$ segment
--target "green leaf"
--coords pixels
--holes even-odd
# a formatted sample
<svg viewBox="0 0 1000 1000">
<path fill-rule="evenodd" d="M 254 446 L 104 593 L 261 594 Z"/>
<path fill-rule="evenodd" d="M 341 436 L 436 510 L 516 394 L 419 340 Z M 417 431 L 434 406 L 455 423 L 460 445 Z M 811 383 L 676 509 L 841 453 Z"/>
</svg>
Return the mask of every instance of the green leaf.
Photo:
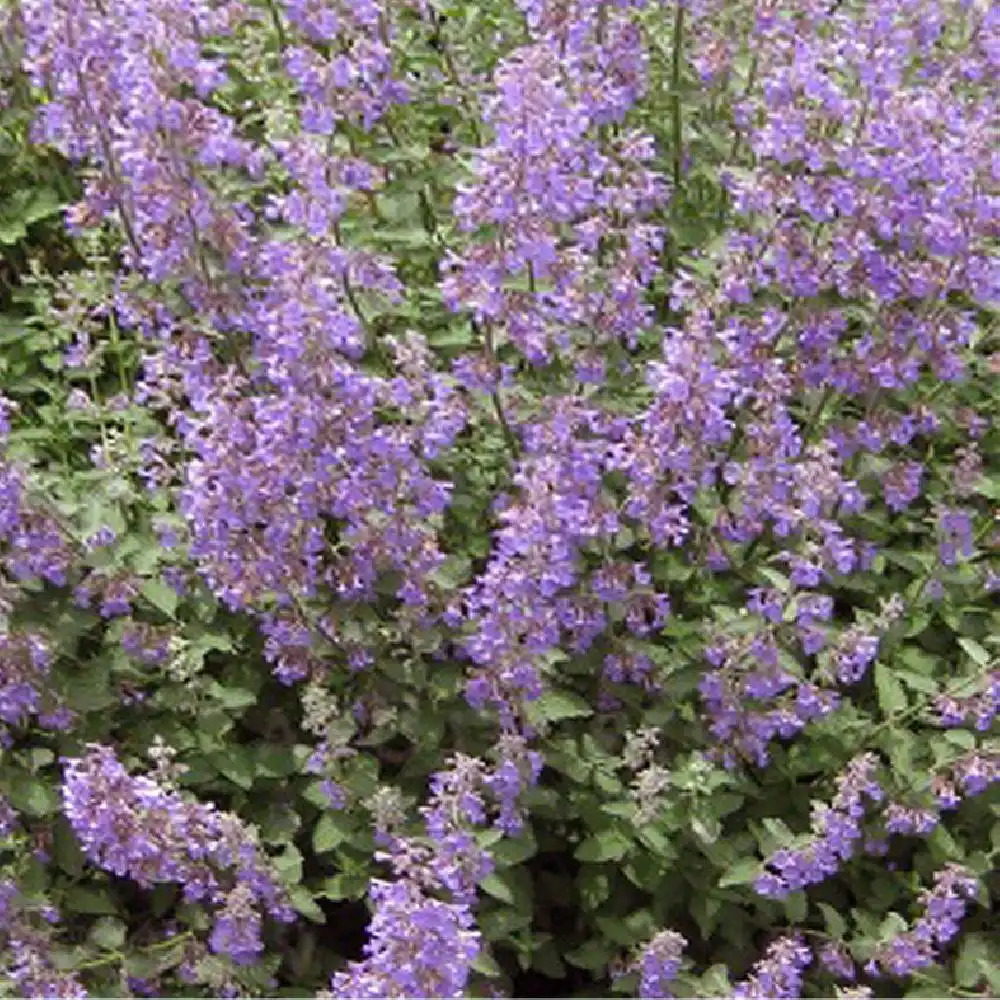
<svg viewBox="0 0 1000 1000">
<path fill-rule="evenodd" d="M 593 709 L 584 699 L 570 692 L 548 691 L 535 701 L 530 704 L 530 714 L 540 721 L 554 722 L 570 718 L 584 718 L 593 715 Z"/>
<path fill-rule="evenodd" d="M 808 899 L 804 891 L 797 891 L 788 896 L 784 901 L 784 908 L 788 921 L 792 924 L 798 924 L 804 921 L 808 912 Z"/>
<path fill-rule="evenodd" d="M 530 829 L 526 829 L 521 835 L 515 838 L 506 838 L 497 843 L 491 850 L 492 857 L 499 868 L 505 867 L 519 864 L 535 856 L 538 850 L 538 846 L 533 834 Z"/>
<path fill-rule="evenodd" d="M 922 674 L 907 670 L 899 669 L 896 673 L 901 682 L 912 690 L 924 695 L 936 695 L 939 690 L 939 685 L 935 680 Z"/>
<path fill-rule="evenodd" d="M 488 952 L 481 950 L 474 960 L 470 963 L 470 967 L 475 971 L 489 978 L 495 978 L 502 975 L 502 969 L 496 961 Z"/>
<path fill-rule="evenodd" d="M 364 875 L 340 873 L 325 880 L 320 894 L 324 897 L 332 900 L 359 899 L 363 897 L 368 886 L 368 878 Z"/>
<path fill-rule="evenodd" d="M 762 872 L 762 866 L 759 860 L 754 858 L 744 858 L 737 861 L 724 872 L 717 883 L 720 888 L 752 884 Z"/>
<path fill-rule="evenodd" d="M 960 646 L 978 666 L 986 667 L 991 661 L 991 657 L 989 652 L 981 645 L 973 639 L 965 637 L 959 637 L 957 641 Z"/>
<path fill-rule="evenodd" d="M 267 777 L 283 778 L 295 773 L 298 767 L 292 748 L 286 745 L 276 745 L 262 744 L 257 746 L 253 755 L 256 770 L 259 775 Z"/>
<path fill-rule="evenodd" d="M 628 926 L 626 921 L 617 916 L 611 917 L 598 915 L 594 920 L 605 940 L 619 947 L 627 947 L 646 935 L 636 932 Z"/>
<path fill-rule="evenodd" d="M 126 957 L 124 967 L 128 974 L 137 977 L 153 977 L 178 965 L 183 961 L 186 949 L 186 939 L 180 935 L 175 938 L 165 940 L 162 945 L 153 952 L 133 954 Z"/>
<path fill-rule="evenodd" d="M 110 676 L 110 664 L 106 659 L 88 661 L 86 669 L 74 670 L 69 682 L 72 693 L 72 707 L 82 713 L 96 713 L 119 703 L 120 696 L 113 688 Z"/>
<path fill-rule="evenodd" d="M 566 968 L 561 958 L 556 942 L 547 934 L 535 933 L 533 937 L 534 952 L 531 959 L 531 968 L 552 979 L 564 979 L 566 975 Z"/>
<path fill-rule="evenodd" d="M 22 220 L 27 226 L 57 214 L 62 209 L 62 204 L 57 192 L 49 188 L 36 188 L 32 192 L 27 204 L 20 212 Z"/>
<path fill-rule="evenodd" d="M 885 714 L 892 715 L 907 707 L 908 703 L 906 692 L 896 677 L 886 665 L 880 662 L 875 664 L 874 677 L 880 707 Z"/>
<path fill-rule="evenodd" d="M 642 940 L 652 937 L 657 930 L 656 921 L 650 909 L 644 908 L 632 913 L 624 922 L 633 940 Z"/>
<path fill-rule="evenodd" d="M 700 980 L 702 988 L 696 995 L 709 997 L 730 996 L 731 992 L 728 969 L 724 964 L 714 964 L 702 976 Z"/>
<path fill-rule="evenodd" d="M 605 870 L 589 867 L 584 867 L 577 876 L 577 885 L 579 894 L 584 906 L 588 909 L 595 910 L 608 899 L 611 894 L 611 882 Z"/>
<path fill-rule="evenodd" d="M 565 961 L 574 966 L 588 970 L 597 970 L 605 967 L 613 954 L 613 947 L 607 943 L 597 939 L 591 939 L 581 946 L 563 954 Z"/>
<path fill-rule="evenodd" d="M 690 913 L 697 924 L 702 935 L 706 938 L 713 933 L 718 923 L 717 918 L 722 906 L 722 901 L 718 896 L 708 892 L 703 892 L 695 895 L 691 902 Z"/>
<path fill-rule="evenodd" d="M 34 748 L 29 751 L 30 764 L 32 772 L 36 772 L 54 761 L 55 757 L 54 753 L 48 748 Z"/>
<path fill-rule="evenodd" d="M 309 891 L 303 886 L 299 885 L 292 888 L 289 892 L 289 899 L 294 909 L 311 921 L 318 924 L 326 924 L 326 916 Z"/>
<path fill-rule="evenodd" d="M 301 852 L 293 845 L 287 845 L 282 853 L 274 857 L 272 862 L 276 871 L 281 875 L 287 884 L 293 885 L 301 881 L 303 868 L 303 858 Z"/>
<path fill-rule="evenodd" d="M 155 578 L 146 579 L 141 588 L 142 595 L 156 608 L 169 618 L 174 618 L 178 602 L 178 597 L 176 591 L 162 580 Z"/>
<path fill-rule="evenodd" d="M 645 825 L 637 829 L 637 834 L 639 841 L 656 855 L 662 861 L 674 857 L 676 853 L 674 846 L 667 834 L 655 826 L 651 825 Z"/>
<path fill-rule="evenodd" d="M 255 764 L 249 748 L 237 746 L 211 754 L 209 759 L 219 772 L 235 784 L 244 789 L 250 789 L 253 785 L 256 774 Z"/>
<path fill-rule="evenodd" d="M 313 836 L 313 848 L 317 854 L 332 850 L 346 839 L 348 832 L 338 818 L 328 813 L 321 817 L 315 828 Z"/>
<path fill-rule="evenodd" d="M 258 700 L 256 693 L 241 688 L 225 686 L 214 680 L 208 685 L 207 692 L 214 699 L 224 708 L 232 710 L 244 709 L 256 704 Z"/>
<path fill-rule="evenodd" d="M 198 634 L 192 636 L 191 649 L 203 656 L 211 651 L 228 652 L 233 651 L 233 642 L 232 637 L 223 632 L 199 631 Z"/>
<path fill-rule="evenodd" d="M 578 784 L 586 783 L 590 776 L 591 768 L 581 757 L 575 741 L 571 739 L 564 739 L 552 745 L 546 755 L 546 765 L 564 774 Z"/>
<path fill-rule="evenodd" d="M 116 914 L 118 909 L 108 890 L 100 889 L 79 885 L 70 887 L 63 898 L 63 909 L 68 913 L 91 914 Z"/>
<path fill-rule="evenodd" d="M 27 235 L 27 231 L 21 219 L 10 219 L 8 220 L 0 220 L 0 244 L 7 245 L 13 245 L 24 239 Z"/>
<path fill-rule="evenodd" d="M 62 871 L 71 876 L 78 877 L 83 874 L 86 858 L 79 846 L 75 836 L 64 819 L 61 819 L 54 824 L 53 837 L 53 857 Z"/>
<path fill-rule="evenodd" d="M 504 878 L 504 873 L 493 872 L 479 882 L 480 887 L 488 894 L 501 901 L 508 904 L 514 904 L 515 896 L 508 879 Z"/>
<path fill-rule="evenodd" d="M 609 829 L 593 835 L 585 839 L 575 851 L 574 856 L 578 861 L 596 863 L 621 860 L 633 846 L 633 842 L 617 830 Z"/>
<path fill-rule="evenodd" d="M 15 780 L 13 786 L 8 792 L 8 797 L 12 805 L 19 811 L 37 817 L 52 815 L 59 810 L 59 796 L 57 791 L 51 787 L 39 776 L 32 776 L 25 773 L 23 777 Z"/>
<path fill-rule="evenodd" d="M 107 951 L 117 951 L 125 943 L 127 928 L 124 922 L 110 917 L 102 917 L 93 926 L 88 936 L 92 942 Z"/>
<path fill-rule="evenodd" d="M 722 831 L 722 824 L 713 816 L 696 816 L 691 819 L 691 828 L 697 839 L 704 845 L 711 845 L 716 843 Z"/>
<path fill-rule="evenodd" d="M 789 827 L 780 819 L 776 817 L 765 817 L 760 822 L 765 834 L 755 834 L 762 854 L 769 855 L 781 848 L 787 847 L 796 839 Z"/>
<path fill-rule="evenodd" d="M 817 905 L 823 915 L 826 930 L 831 938 L 840 939 L 844 938 L 847 928 L 846 922 L 839 912 L 832 905 L 825 903 L 818 903 Z"/>
<path fill-rule="evenodd" d="M 529 926 L 532 920 L 532 915 L 530 911 L 521 911 L 511 906 L 505 906 L 495 909 L 481 910 L 479 920 L 481 930 L 486 940 L 491 941 L 509 940 L 513 934 Z"/>
<path fill-rule="evenodd" d="M 969 730 L 955 729 L 946 732 L 942 734 L 941 739 L 944 743 L 966 750 L 973 750 L 977 744 L 976 736 Z"/>
</svg>

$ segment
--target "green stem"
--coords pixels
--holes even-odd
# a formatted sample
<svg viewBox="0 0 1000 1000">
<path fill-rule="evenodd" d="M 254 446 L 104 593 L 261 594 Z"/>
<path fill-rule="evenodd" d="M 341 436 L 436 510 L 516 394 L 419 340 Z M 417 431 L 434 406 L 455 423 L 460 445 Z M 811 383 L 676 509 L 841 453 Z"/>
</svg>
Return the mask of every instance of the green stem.
<svg viewBox="0 0 1000 1000">
<path fill-rule="evenodd" d="M 101 957 L 75 966 L 73 971 L 81 971 L 102 966 L 114 962 L 125 961 L 129 956 L 115 949 Z M 143 954 L 154 954 L 168 949 L 193 938 L 191 931 L 186 931 L 181 934 L 169 938 L 143 949 Z"/>
<path fill-rule="evenodd" d="M 679 189 L 681 182 L 683 159 L 683 123 L 680 91 L 683 49 L 684 7 L 685 0 L 676 0 L 673 37 L 671 81 L 671 91 L 673 134 L 673 180 L 675 192 Z"/>
<path fill-rule="evenodd" d="M 287 43 L 286 37 L 278 8 L 275 0 L 268 0 L 268 6 L 272 22 L 274 26 L 280 53 L 284 53 Z"/>
<path fill-rule="evenodd" d="M 505 442 L 512 456 L 516 458 L 519 453 L 519 448 L 517 438 L 512 429 L 506 416 L 500 391 L 498 386 L 491 394 L 494 410 L 502 431 Z M 496 354 L 492 328 L 488 320 L 486 321 L 482 330 L 484 352 L 493 369 L 498 370 L 499 366 Z M 473 330 L 479 332 L 478 324 L 472 319 Z"/>
<path fill-rule="evenodd" d="M 359 303 L 346 271 L 342 276 L 342 286 L 346 297 L 363 329 L 367 332 L 371 346 L 375 341 L 374 332 Z M 337 246 L 344 247 L 339 221 L 335 221 L 333 225 L 333 232 Z"/>
<path fill-rule="evenodd" d="M 746 100 L 749 96 L 756 82 L 756 77 L 758 66 L 758 56 L 754 54 L 751 59 L 746 85 L 744 90 L 743 99 Z M 739 152 L 743 134 L 741 130 L 737 129 L 735 133 L 730 153 L 730 161 L 735 162 Z"/>
<path fill-rule="evenodd" d="M 126 369 L 124 358 L 124 351 L 119 334 L 119 330 L 113 309 L 109 314 L 109 320 L 110 342 L 116 356 L 118 374 L 122 392 L 132 393 L 132 384 Z"/>
</svg>

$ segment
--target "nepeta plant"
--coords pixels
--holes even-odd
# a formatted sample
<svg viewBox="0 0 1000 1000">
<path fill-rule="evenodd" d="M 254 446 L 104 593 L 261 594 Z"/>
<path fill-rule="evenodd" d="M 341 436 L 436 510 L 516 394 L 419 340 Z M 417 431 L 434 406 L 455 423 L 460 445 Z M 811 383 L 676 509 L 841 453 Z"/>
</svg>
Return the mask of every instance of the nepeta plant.
<svg viewBox="0 0 1000 1000">
<path fill-rule="evenodd" d="M 21 995 L 426 997 L 622 993 L 652 996 L 979 996 L 999 986 L 1000 953 L 989 934 L 997 855 L 1000 435 L 996 431 L 1000 14 L 980 0 L 738 0 L 447 0 L 5 0 L 0 11 L 0 162 L 11 161 L 12 210 L 0 209 L 0 934 L 4 991 Z"/>
<path fill-rule="evenodd" d="M 63 812 L 87 856 L 100 867 L 119 876 L 127 876 L 146 888 L 161 882 L 179 882 L 186 900 L 205 900 L 218 907 L 210 940 L 213 950 L 230 955 L 239 964 L 252 962 L 261 948 L 260 911 L 287 922 L 295 917 L 247 830 L 236 817 L 222 813 L 209 806 L 187 802 L 176 791 L 164 787 L 154 778 L 129 776 L 108 747 L 93 746 L 83 758 L 67 761 L 63 786 Z M 220 879 L 219 869 L 227 873 Z"/>
</svg>

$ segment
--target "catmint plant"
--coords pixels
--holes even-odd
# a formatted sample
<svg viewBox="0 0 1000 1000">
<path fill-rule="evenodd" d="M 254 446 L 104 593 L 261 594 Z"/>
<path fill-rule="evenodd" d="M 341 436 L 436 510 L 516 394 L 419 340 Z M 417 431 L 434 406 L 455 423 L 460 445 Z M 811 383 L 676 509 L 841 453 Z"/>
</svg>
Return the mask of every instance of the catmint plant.
<svg viewBox="0 0 1000 1000">
<path fill-rule="evenodd" d="M 1000 989 L 1000 956 L 986 916 L 996 902 L 1000 588 L 997 265 L 1000 13 L 984 0 L 481 0 L 0 0 L 0 992 L 21 995 L 436 997 L 618 994 L 777 997 L 926 992 L 972 997 Z"/>
</svg>

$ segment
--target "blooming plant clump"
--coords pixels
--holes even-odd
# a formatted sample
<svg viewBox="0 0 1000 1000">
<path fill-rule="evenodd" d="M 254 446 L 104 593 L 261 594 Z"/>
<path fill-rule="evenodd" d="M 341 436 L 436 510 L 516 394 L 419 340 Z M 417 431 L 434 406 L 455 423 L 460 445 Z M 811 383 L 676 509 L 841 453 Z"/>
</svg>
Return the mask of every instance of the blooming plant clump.
<svg viewBox="0 0 1000 1000">
<path fill-rule="evenodd" d="M 992 915 L 1000 900 L 1000 206 L 1000 7 L 981 0 L 0 0 L 0 996 L 58 997 L 985 996 L 1000 989 L 1000 955 Z"/>
</svg>

